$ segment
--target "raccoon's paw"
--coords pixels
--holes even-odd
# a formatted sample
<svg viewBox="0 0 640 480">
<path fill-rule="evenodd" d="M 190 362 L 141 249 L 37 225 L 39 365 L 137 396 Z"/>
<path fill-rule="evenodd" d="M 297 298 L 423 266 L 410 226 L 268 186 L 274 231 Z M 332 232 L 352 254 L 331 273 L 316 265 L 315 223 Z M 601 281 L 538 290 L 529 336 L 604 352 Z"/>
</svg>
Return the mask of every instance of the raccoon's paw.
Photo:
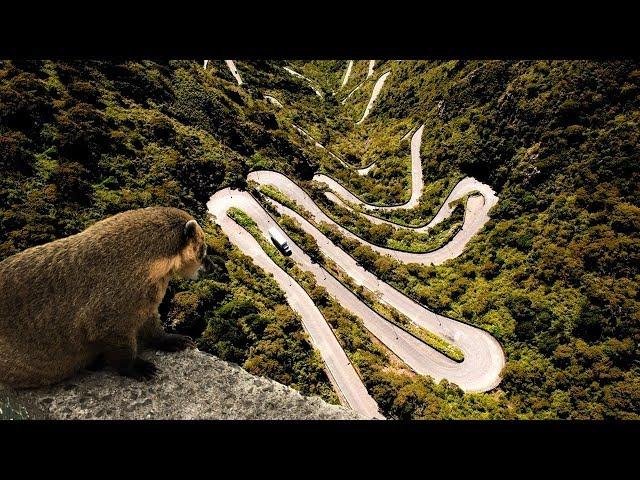
<svg viewBox="0 0 640 480">
<path fill-rule="evenodd" d="M 100 355 L 95 358 L 92 362 L 88 364 L 85 368 L 90 371 L 95 372 L 102 370 L 107 366 L 107 363 L 104 357 L 105 356 Z"/>
<path fill-rule="evenodd" d="M 119 371 L 120 374 L 140 381 L 152 379 L 158 371 L 157 367 L 151 362 L 144 360 L 140 358 L 136 358 L 133 362 L 130 368 L 125 369 Z"/>
<path fill-rule="evenodd" d="M 189 348 L 195 348 L 196 346 L 195 342 L 189 337 L 184 335 L 174 334 L 166 334 L 153 343 L 156 349 L 165 351 L 174 352 L 180 351 Z"/>
</svg>

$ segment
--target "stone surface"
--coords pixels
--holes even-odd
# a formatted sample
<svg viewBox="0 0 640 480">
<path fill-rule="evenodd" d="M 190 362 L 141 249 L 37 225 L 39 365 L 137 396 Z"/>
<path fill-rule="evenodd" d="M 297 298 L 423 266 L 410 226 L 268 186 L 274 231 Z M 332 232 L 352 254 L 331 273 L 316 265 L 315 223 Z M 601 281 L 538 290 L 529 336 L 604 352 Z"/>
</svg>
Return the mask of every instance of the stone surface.
<svg viewBox="0 0 640 480">
<path fill-rule="evenodd" d="M 10 392 L 11 400 L 25 407 L 31 418 L 72 419 L 292 419 L 310 420 L 327 419 L 364 419 L 360 415 L 349 409 L 329 404 L 317 397 L 304 397 L 295 390 L 269 379 L 252 375 L 237 366 L 196 350 L 175 353 L 169 353 L 150 351 L 142 353 L 142 357 L 155 363 L 161 369 L 152 381 L 140 382 L 120 376 L 107 369 L 97 372 L 84 371 L 62 383 L 46 388 Z"/>
</svg>

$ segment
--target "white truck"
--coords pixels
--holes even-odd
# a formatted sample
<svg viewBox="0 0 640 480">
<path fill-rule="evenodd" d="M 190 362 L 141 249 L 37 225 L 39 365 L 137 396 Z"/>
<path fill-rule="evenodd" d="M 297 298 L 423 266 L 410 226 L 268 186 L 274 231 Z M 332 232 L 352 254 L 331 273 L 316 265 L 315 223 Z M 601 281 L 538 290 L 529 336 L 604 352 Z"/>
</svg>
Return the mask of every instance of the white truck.
<svg viewBox="0 0 640 480">
<path fill-rule="evenodd" d="M 276 246 L 283 252 L 287 255 L 291 254 L 291 250 L 285 238 L 277 228 L 273 227 L 268 230 L 269 235 Z"/>
</svg>

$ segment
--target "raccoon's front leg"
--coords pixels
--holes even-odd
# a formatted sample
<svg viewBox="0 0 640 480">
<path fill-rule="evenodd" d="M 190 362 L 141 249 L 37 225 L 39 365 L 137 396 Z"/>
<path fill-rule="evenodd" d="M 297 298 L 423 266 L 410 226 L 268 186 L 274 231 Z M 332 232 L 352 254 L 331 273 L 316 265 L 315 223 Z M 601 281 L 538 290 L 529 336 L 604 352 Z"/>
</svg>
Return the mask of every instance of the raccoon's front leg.
<svg viewBox="0 0 640 480">
<path fill-rule="evenodd" d="M 147 380 L 153 378 L 157 371 L 157 367 L 151 362 L 142 359 L 137 356 L 137 342 L 135 338 L 122 337 L 117 340 L 111 340 L 104 352 L 104 358 L 107 364 L 111 366 L 121 375 L 133 378 L 137 380 Z"/>
<path fill-rule="evenodd" d="M 174 352 L 183 350 L 189 348 L 195 348 L 195 342 L 188 336 L 177 334 L 169 334 L 165 332 L 161 323 L 159 314 L 154 314 L 145 322 L 140 331 L 138 337 L 145 345 L 158 350 Z"/>
</svg>

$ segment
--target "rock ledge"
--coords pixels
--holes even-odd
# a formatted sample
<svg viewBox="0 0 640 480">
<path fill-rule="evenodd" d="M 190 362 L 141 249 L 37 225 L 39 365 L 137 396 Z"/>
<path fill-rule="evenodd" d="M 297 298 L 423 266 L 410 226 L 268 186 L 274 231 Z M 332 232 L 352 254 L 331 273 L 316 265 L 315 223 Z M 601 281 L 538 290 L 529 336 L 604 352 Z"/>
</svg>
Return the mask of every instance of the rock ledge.
<svg viewBox="0 0 640 480">
<path fill-rule="evenodd" d="M 349 409 L 329 404 L 317 397 L 305 397 L 293 389 L 269 379 L 252 375 L 239 367 L 197 350 L 190 350 L 178 353 L 146 351 L 140 356 L 154 362 L 160 370 L 156 378 L 148 382 L 140 382 L 119 376 L 111 371 L 89 372 L 84 371 L 63 383 L 50 387 L 9 393 L 14 402 L 25 407 L 31 418 L 72 419 L 258 419 L 266 420 L 281 419 L 299 420 L 340 419 L 356 420 L 364 417 Z"/>
</svg>

